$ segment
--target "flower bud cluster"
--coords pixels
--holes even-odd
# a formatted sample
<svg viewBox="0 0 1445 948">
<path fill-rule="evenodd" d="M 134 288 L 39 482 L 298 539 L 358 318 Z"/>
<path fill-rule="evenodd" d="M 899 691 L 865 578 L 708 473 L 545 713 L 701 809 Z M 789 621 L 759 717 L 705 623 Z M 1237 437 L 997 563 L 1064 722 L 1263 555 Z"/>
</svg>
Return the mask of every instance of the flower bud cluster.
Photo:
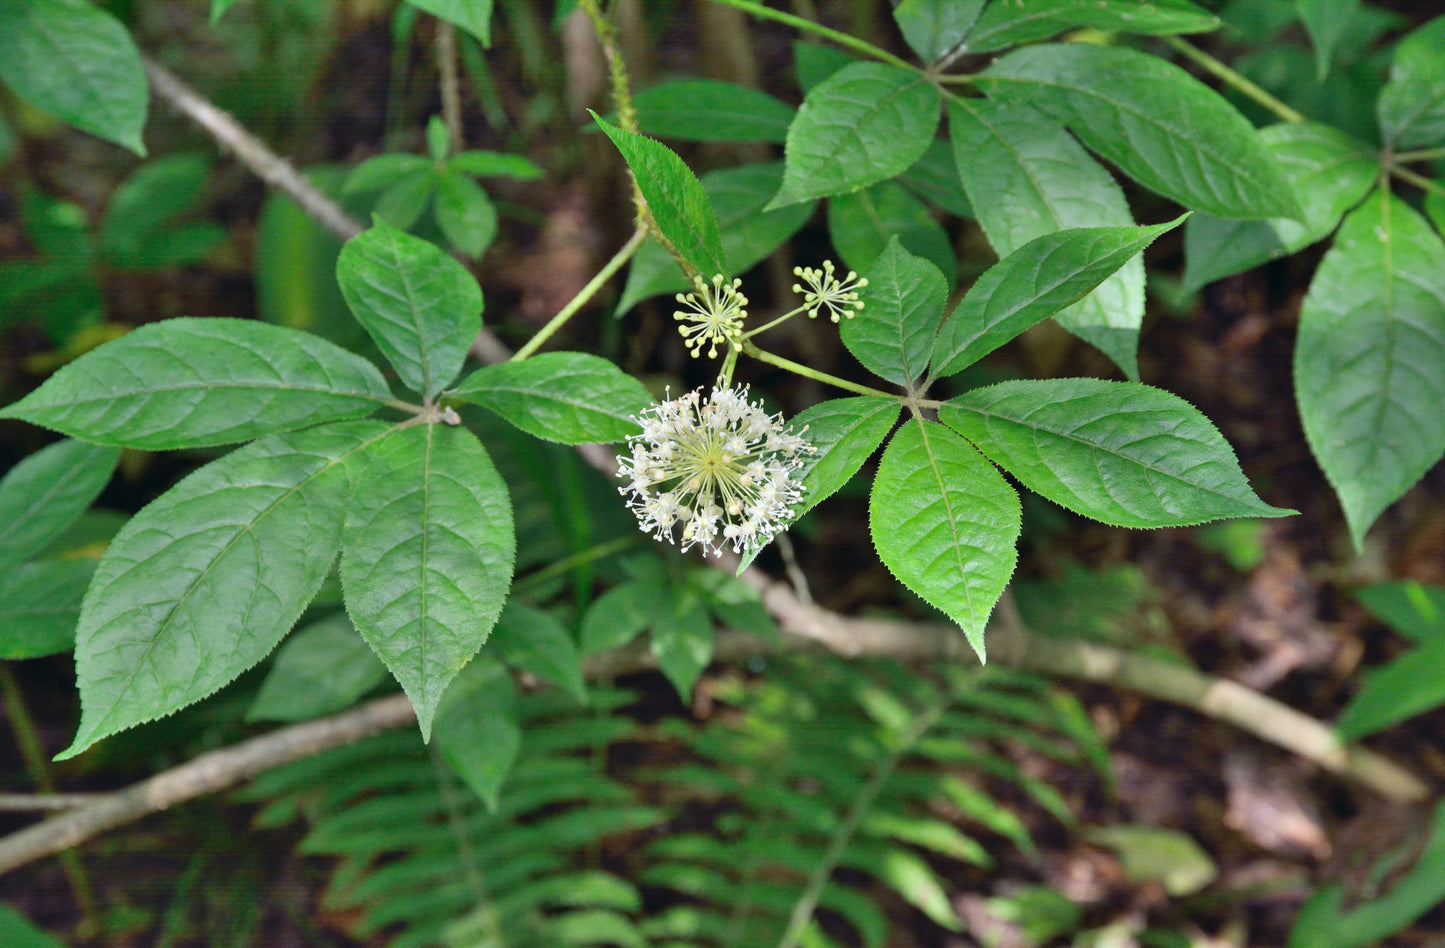
<svg viewBox="0 0 1445 948">
<path fill-rule="evenodd" d="M 700 357 L 704 344 L 709 345 L 708 358 L 717 358 L 719 345 L 740 350 L 742 346 L 743 325 L 746 315 L 747 298 L 739 291 L 742 281 L 736 278 L 726 283 L 722 274 L 716 274 L 710 284 L 699 277 L 694 277 L 694 292 L 676 294 L 675 299 L 687 309 L 674 311 L 674 318 L 686 324 L 678 328 L 693 357 Z"/>
<path fill-rule="evenodd" d="M 868 279 L 850 270 L 841 281 L 835 275 L 832 260 L 824 260 L 822 269 L 795 267 L 793 271 L 806 285 L 794 284 L 793 292 L 803 294 L 805 307 L 809 318 L 816 318 L 820 312 L 827 312 L 831 321 L 836 324 L 843 318 L 851 319 L 865 307 L 858 290 L 868 286 Z"/>
<path fill-rule="evenodd" d="M 717 556 L 729 541 L 736 553 L 765 544 L 790 521 L 794 506 L 802 499 L 802 485 L 794 475 L 813 446 L 785 426 L 780 415 L 767 415 L 760 402 L 748 403 L 746 387 L 714 389 L 706 399 L 699 389 L 653 407 L 636 419 L 644 432 L 629 439 L 632 455 L 618 457 L 618 476 L 630 479 L 621 489 L 644 531 L 673 543 L 673 528 L 680 525 L 682 550 L 697 545 Z"/>
</svg>

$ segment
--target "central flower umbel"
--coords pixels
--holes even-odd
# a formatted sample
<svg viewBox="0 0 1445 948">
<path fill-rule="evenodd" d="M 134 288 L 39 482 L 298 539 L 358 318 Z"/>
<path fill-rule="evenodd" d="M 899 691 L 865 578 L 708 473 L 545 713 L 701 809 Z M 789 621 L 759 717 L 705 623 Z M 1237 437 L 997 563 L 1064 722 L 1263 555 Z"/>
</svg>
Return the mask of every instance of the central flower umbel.
<svg viewBox="0 0 1445 948">
<path fill-rule="evenodd" d="M 643 530 L 672 543 L 674 526 L 682 525 L 681 546 L 685 550 L 696 544 L 717 555 L 730 540 L 735 552 L 764 544 L 787 523 L 802 494 L 800 483 L 793 475 L 813 446 L 784 427 L 780 416 L 768 416 L 760 403 L 749 404 L 746 389 L 722 388 L 703 399 L 699 390 L 659 404 L 637 419 L 644 432 L 629 439 L 632 457 L 619 457 L 619 476 L 632 479 L 622 489 Z"/>
</svg>

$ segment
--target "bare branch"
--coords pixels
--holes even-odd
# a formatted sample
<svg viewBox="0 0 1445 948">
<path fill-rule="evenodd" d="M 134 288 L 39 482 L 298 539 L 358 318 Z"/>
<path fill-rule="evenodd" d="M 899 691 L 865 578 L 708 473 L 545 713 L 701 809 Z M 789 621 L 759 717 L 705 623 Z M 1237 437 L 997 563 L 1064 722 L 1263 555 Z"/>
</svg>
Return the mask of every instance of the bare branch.
<svg viewBox="0 0 1445 948">
<path fill-rule="evenodd" d="M 284 193 L 299 205 L 308 216 L 344 242 L 364 231 L 364 227 L 296 170 L 289 162 L 272 151 L 231 116 L 191 89 L 176 76 L 147 56 L 142 61 L 154 93 L 208 132 L 222 148 L 231 152 L 238 160 L 270 186 Z"/>
<path fill-rule="evenodd" d="M 0 840 L 0 874 L 79 844 L 101 833 L 194 798 L 228 788 L 265 771 L 369 735 L 415 723 L 415 713 L 404 694 L 396 694 L 331 717 L 284 728 L 228 748 L 202 754 L 193 760 L 104 797 L 89 805 L 46 820 Z"/>
</svg>

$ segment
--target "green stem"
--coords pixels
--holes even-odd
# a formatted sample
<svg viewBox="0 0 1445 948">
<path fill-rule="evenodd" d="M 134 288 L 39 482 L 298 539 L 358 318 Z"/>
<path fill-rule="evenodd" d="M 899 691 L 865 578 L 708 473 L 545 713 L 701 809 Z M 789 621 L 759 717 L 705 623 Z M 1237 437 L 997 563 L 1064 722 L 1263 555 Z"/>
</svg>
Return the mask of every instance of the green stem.
<svg viewBox="0 0 1445 948">
<path fill-rule="evenodd" d="M 1277 116 L 1286 122 L 1297 123 L 1307 121 L 1306 117 L 1228 66 L 1184 40 L 1174 36 L 1163 37 L 1166 44 Z"/>
<path fill-rule="evenodd" d="M 1445 146 L 1435 148 L 1396 152 L 1393 157 L 1395 161 L 1403 163 L 1409 162 L 1430 161 L 1445 158 Z"/>
<path fill-rule="evenodd" d="M 39 791 L 45 794 L 56 794 L 55 785 L 49 770 L 45 750 L 8 662 L 0 661 L 0 698 L 27 771 Z M 81 934 L 87 938 L 99 933 L 99 913 L 92 885 L 76 850 L 66 849 L 58 854 L 63 872 L 72 891 L 82 915 Z"/>
<path fill-rule="evenodd" d="M 798 16 L 770 8 L 751 0 L 713 0 L 716 2 L 742 10 L 760 18 L 782 23 L 804 32 L 810 32 L 870 57 L 913 71 L 922 72 L 918 67 L 885 50 L 865 41 Z"/>
<path fill-rule="evenodd" d="M 1408 183 L 1434 194 L 1445 197 L 1445 185 L 1401 166 L 1391 164 L 1388 172 Z"/>
<path fill-rule="evenodd" d="M 742 337 L 745 340 L 770 329 L 806 310 L 806 306 L 801 306 L 776 318 L 761 326 L 744 333 Z"/>
<path fill-rule="evenodd" d="M 760 349 L 750 342 L 745 342 L 743 350 L 745 354 L 764 362 L 816 381 L 859 394 L 901 400 L 898 395 L 852 382 L 814 369 Z"/>
<path fill-rule="evenodd" d="M 613 97 L 620 127 L 635 133 L 639 132 L 635 108 L 632 101 L 626 66 L 619 49 L 615 25 L 602 12 L 596 0 L 579 0 L 579 4 L 585 11 L 592 23 L 608 64 Z"/>
<path fill-rule="evenodd" d="M 553 579 L 567 574 L 576 568 L 612 555 L 637 545 L 640 541 L 637 537 L 627 536 L 591 547 L 550 563 L 546 566 L 517 579 L 511 587 L 511 595 L 515 595 Z"/>
<path fill-rule="evenodd" d="M 633 256 L 647 236 L 647 229 L 639 227 L 611 259 L 582 289 L 571 301 L 524 345 L 512 357 L 511 361 L 520 361 L 530 356 L 578 312 L 615 273 Z"/>
<path fill-rule="evenodd" d="M 813 871 L 803 894 L 795 905 L 786 930 L 777 948 L 795 948 L 809 923 L 832 873 L 844 854 L 883 786 L 901 761 L 936 722 L 946 708 L 946 702 L 939 702 L 914 718 L 900 739 L 898 745 L 883 762 L 854 800 L 846 816 L 834 833 L 827 851 Z"/>
</svg>

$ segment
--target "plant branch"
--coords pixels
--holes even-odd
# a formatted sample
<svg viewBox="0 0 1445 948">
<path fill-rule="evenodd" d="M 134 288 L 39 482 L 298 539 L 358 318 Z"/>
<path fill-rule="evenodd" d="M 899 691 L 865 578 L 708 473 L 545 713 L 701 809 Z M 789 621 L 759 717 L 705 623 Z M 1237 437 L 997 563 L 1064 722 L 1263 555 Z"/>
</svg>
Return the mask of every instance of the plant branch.
<svg viewBox="0 0 1445 948">
<path fill-rule="evenodd" d="M 1342 745 L 1329 727 L 1268 697 L 1237 684 L 1170 663 L 1100 645 L 1039 635 L 1024 629 L 1007 593 L 989 631 L 990 654 L 1006 666 L 1106 684 L 1191 708 L 1307 758 L 1396 802 L 1413 802 L 1428 796 L 1427 786 L 1410 771 L 1363 747 Z M 0 874 L 84 842 L 97 835 L 194 798 L 228 788 L 273 768 L 382 731 L 415 725 L 415 713 L 400 692 L 323 719 L 283 728 L 232 747 L 204 754 L 194 760 L 0 839 Z M 713 661 L 738 664 L 754 657 L 824 648 L 843 657 L 885 657 L 906 662 L 948 661 L 972 664 L 978 661 L 963 635 L 953 626 L 847 617 L 801 601 L 790 587 L 751 567 L 740 577 L 758 592 L 785 632 L 780 641 L 729 630 L 716 636 Z M 638 641 L 624 648 L 592 656 L 584 662 L 584 674 L 592 681 L 657 669 L 657 659 L 645 642 Z M 709 560 L 719 567 L 734 572 L 739 561 L 727 553 Z"/>
<path fill-rule="evenodd" d="M 1187 41 L 1174 36 L 1167 36 L 1162 38 L 1167 45 L 1255 102 L 1287 122 L 1295 123 L 1306 122 L 1306 117 L 1230 67 Z"/>
<path fill-rule="evenodd" d="M 455 28 L 450 22 L 438 18 L 436 22 L 436 48 L 439 77 L 439 90 L 442 108 L 443 120 L 447 128 L 451 153 L 456 154 L 464 149 L 458 70 L 457 44 Z"/>
<path fill-rule="evenodd" d="M 798 375 L 858 394 L 896 399 L 900 396 L 834 376 L 760 349 L 749 341 L 745 341 L 743 350 L 745 354 L 764 362 L 792 372 Z"/>
<path fill-rule="evenodd" d="M 736 8 L 762 19 L 772 20 L 792 27 L 802 32 L 812 33 L 872 58 L 915 72 L 923 72 L 917 66 L 877 46 L 843 32 L 832 29 L 802 17 L 768 7 L 753 0 L 714 0 L 719 3 Z"/>
<path fill-rule="evenodd" d="M 284 728 L 230 747 L 203 754 L 193 760 L 101 798 L 94 803 L 70 811 L 14 833 L 0 841 L 0 875 L 44 856 L 64 851 L 99 834 L 205 794 L 223 790 L 270 769 L 379 732 L 415 723 L 415 713 L 404 694 L 395 694 L 338 715 Z"/>
<path fill-rule="evenodd" d="M 1398 164 L 1389 165 L 1389 173 L 1425 191 L 1441 196 L 1445 196 L 1445 185 L 1438 181 L 1428 178 Z"/>
<path fill-rule="evenodd" d="M 143 57 L 143 65 L 154 93 L 201 127 L 269 186 L 285 194 L 298 204 L 307 215 L 343 242 L 362 232 L 365 228 L 334 201 L 319 190 L 283 158 L 273 152 L 231 116 L 191 89 L 173 74 L 148 57 Z"/>
<path fill-rule="evenodd" d="M 524 345 L 510 357 L 511 361 L 520 361 L 531 355 L 575 315 L 636 252 L 648 235 L 648 228 L 639 226 L 630 238 L 582 289 L 544 326 Z"/>
</svg>

